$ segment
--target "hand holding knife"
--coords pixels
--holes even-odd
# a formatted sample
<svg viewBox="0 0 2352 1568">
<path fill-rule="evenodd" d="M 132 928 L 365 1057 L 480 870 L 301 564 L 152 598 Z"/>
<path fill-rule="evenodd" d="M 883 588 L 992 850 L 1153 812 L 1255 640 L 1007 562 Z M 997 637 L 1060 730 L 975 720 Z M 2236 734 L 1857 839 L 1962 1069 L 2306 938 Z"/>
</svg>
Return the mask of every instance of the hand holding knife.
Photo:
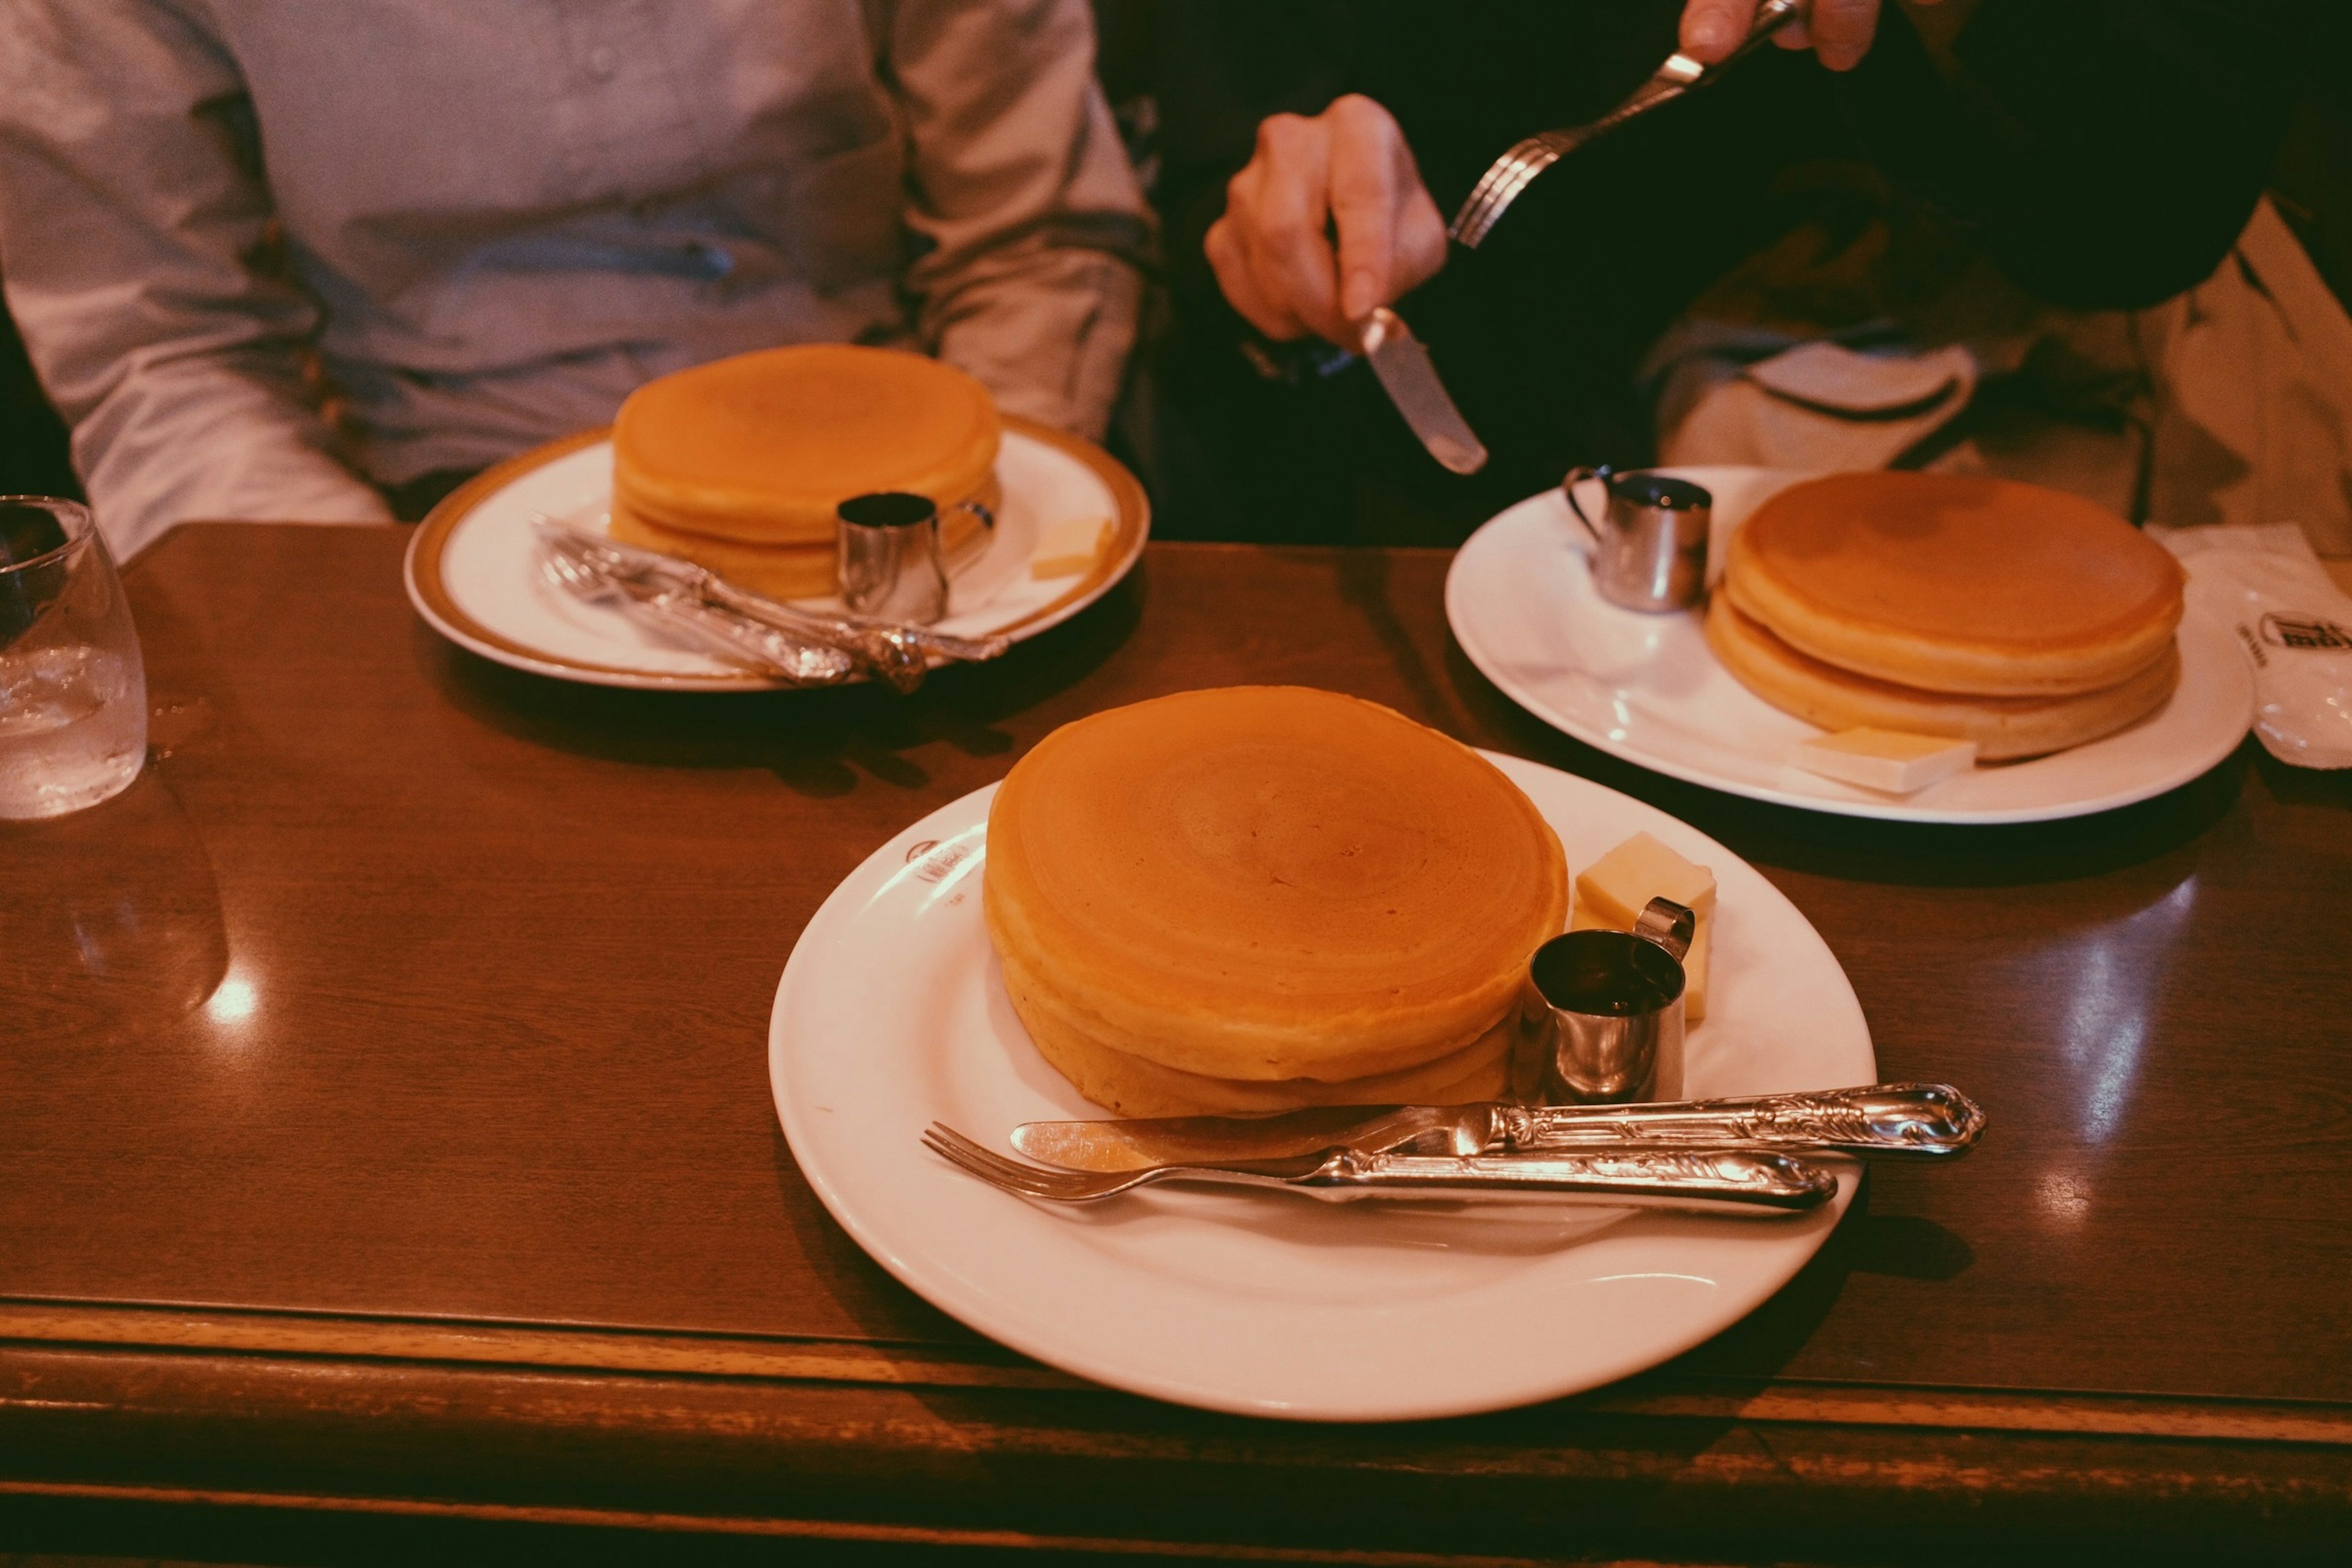
<svg viewBox="0 0 2352 1568">
<path fill-rule="evenodd" d="M 1371 99 L 1349 93 L 1317 116 L 1275 115 L 1261 125 L 1256 153 L 1228 187 L 1228 210 L 1206 232 L 1203 249 L 1229 304 L 1267 340 L 1244 351 L 1264 370 L 1285 375 L 1301 359 L 1326 374 L 1340 352 L 1361 353 L 1412 429 L 1439 463 L 1457 473 L 1477 472 L 1488 455 L 1448 395 L 1426 351 L 1390 305 L 1441 270 L 1448 243 L 1443 223 L 1392 116 Z"/>
</svg>

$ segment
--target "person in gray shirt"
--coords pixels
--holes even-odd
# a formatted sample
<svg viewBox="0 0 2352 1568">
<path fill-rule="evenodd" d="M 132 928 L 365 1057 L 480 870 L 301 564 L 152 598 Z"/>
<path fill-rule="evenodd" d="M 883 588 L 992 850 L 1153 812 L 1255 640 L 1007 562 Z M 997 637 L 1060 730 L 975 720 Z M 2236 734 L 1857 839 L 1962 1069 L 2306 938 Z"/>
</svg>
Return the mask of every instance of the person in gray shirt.
<svg viewBox="0 0 2352 1568">
<path fill-rule="evenodd" d="M 13 0 L 0 10 L 0 279 L 43 382 L 73 429 L 75 457 L 104 532 L 125 555 L 187 518 L 384 521 L 396 496 L 611 417 L 622 397 L 648 378 L 734 352 L 798 342 L 848 341 L 921 348 L 976 375 L 1006 408 L 1091 436 L 1104 429 L 1133 337 L 1150 222 L 1093 77 L 1092 24 L 1085 0 L 396 0 L 326 7 L 307 0 Z"/>
</svg>

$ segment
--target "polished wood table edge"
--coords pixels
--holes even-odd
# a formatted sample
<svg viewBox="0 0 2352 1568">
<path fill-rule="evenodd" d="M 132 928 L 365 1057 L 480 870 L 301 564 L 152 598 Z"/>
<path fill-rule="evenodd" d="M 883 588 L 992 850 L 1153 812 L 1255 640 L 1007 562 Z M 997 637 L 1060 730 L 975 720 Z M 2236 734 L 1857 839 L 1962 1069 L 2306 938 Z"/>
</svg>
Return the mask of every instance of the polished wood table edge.
<svg viewBox="0 0 2352 1568">
<path fill-rule="evenodd" d="M 933 1526 L 896 1525 L 822 1519 L 766 1519 L 635 1510 L 258 1492 L 227 1492 L 199 1489 L 0 1482 L 0 1498 L 81 1500 L 102 1504 L 391 1516 L 415 1519 L 765 1538 L 844 1545 L 962 1550 L 1050 1552 L 1067 1557 L 1078 1554 L 1342 1565 L 1346 1568 L 1557 1568 L 1558 1557 L 1297 1547 Z M 1616 1568 L 1643 1568 L 1622 1559 Z"/>
<path fill-rule="evenodd" d="M 939 1387 L 1086 1388 L 1096 1386 L 990 1345 L 950 1347 L 883 1341 L 741 1335 L 535 1322 L 0 1298 L 0 1344 L 61 1344 L 144 1351 L 319 1357 L 525 1367 L 581 1372 L 871 1383 Z"/>
<path fill-rule="evenodd" d="M 919 1388 L 1102 1391 L 1100 1386 L 991 1346 L 952 1347 L 894 1342 L 721 1334 L 539 1323 L 0 1298 L 0 1356 L 9 1344 L 151 1352 L 404 1362 L 617 1374 L 869 1384 Z M 1754 1380 L 1699 1376 L 1656 1371 L 1563 1402 L 1582 1413 L 1753 1424 L 1881 1426 L 2352 1447 L 2352 1404 L 1785 1379 Z"/>
<path fill-rule="evenodd" d="M 624 1531 L 669 1540 L 773 1537 L 911 1549 L 1030 1548 L 1110 1556 L 1460 1566 L 1635 1556 L 1709 1562 L 1885 1562 L 1889 1533 L 1945 1544 L 1936 1562 L 1977 1561 L 1992 1549 L 2037 1563 L 2126 1552 L 2148 1561 L 2329 1560 L 2352 1513 L 2352 1455 L 2341 1442 L 2286 1440 L 2284 1431 L 2203 1437 L 2128 1429 L 2009 1430 L 1849 1424 L 1852 1416 L 1896 1414 L 1846 1387 L 1843 1424 L 1820 1410 L 1739 1420 L 1737 1391 L 1669 1390 L 1679 1410 L 1569 1404 L 1503 1423 L 1391 1429 L 1231 1422 L 1173 1409 L 1145 1422 L 1107 1405 L 1108 1392 L 922 1387 L 801 1379 L 593 1374 L 561 1368 L 0 1343 L 0 1526 L 18 1510 L 158 1510 L 194 1529 L 209 1517 L 264 1533 L 298 1528 L 362 1541 L 403 1520 L 418 1528 Z"/>
</svg>

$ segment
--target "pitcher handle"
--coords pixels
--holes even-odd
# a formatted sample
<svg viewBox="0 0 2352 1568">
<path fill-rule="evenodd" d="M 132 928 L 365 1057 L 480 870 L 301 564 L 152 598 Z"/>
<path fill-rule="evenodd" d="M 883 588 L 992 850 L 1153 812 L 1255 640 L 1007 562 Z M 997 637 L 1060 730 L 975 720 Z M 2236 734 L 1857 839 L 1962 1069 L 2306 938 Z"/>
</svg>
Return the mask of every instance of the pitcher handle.
<svg viewBox="0 0 2352 1568">
<path fill-rule="evenodd" d="M 1562 491 L 1570 510 L 1595 548 L 1600 548 L 1604 542 L 1599 526 L 1584 513 L 1575 495 L 1575 486 L 1587 479 L 1596 479 L 1602 483 L 1605 492 L 1614 472 L 1610 464 L 1596 466 L 1580 465 L 1570 469 L 1562 482 Z"/>
<path fill-rule="evenodd" d="M 948 512 L 967 511 L 980 521 L 980 529 L 965 540 L 958 549 L 950 552 L 942 542 L 941 557 L 942 567 L 952 574 L 972 563 L 985 550 L 992 539 L 998 522 L 993 509 L 978 500 L 964 500 L 941 510 L 943 519 Z"/>
</svg>

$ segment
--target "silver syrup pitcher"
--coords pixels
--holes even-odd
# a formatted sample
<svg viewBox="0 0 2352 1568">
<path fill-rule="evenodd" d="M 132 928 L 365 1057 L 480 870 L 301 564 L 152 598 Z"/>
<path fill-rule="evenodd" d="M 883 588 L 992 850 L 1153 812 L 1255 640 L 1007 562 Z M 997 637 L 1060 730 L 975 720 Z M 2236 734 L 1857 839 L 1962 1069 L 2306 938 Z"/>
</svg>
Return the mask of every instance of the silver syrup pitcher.
<svg viewBox="0 0 2352 1568">
<path fill-rule="evenodd" d="M 1685 609 L 1699 602 L 1705 584 L 1712 503 L 1711 493 L 1695 483 L 1647 469 L 1620 470 L 1605 465 L 1573 468 L 1562 482 L 1567 503 L 1592 545 L 1591 568 L 1594 584 L 1604 598 L 1624 608 L 1651 613 Z M 1587 514 L 1576 493 L 1577 485 L 1588 479 L 1600 481 L 1606 498 L 1598 521 Z"/>
</svg>

